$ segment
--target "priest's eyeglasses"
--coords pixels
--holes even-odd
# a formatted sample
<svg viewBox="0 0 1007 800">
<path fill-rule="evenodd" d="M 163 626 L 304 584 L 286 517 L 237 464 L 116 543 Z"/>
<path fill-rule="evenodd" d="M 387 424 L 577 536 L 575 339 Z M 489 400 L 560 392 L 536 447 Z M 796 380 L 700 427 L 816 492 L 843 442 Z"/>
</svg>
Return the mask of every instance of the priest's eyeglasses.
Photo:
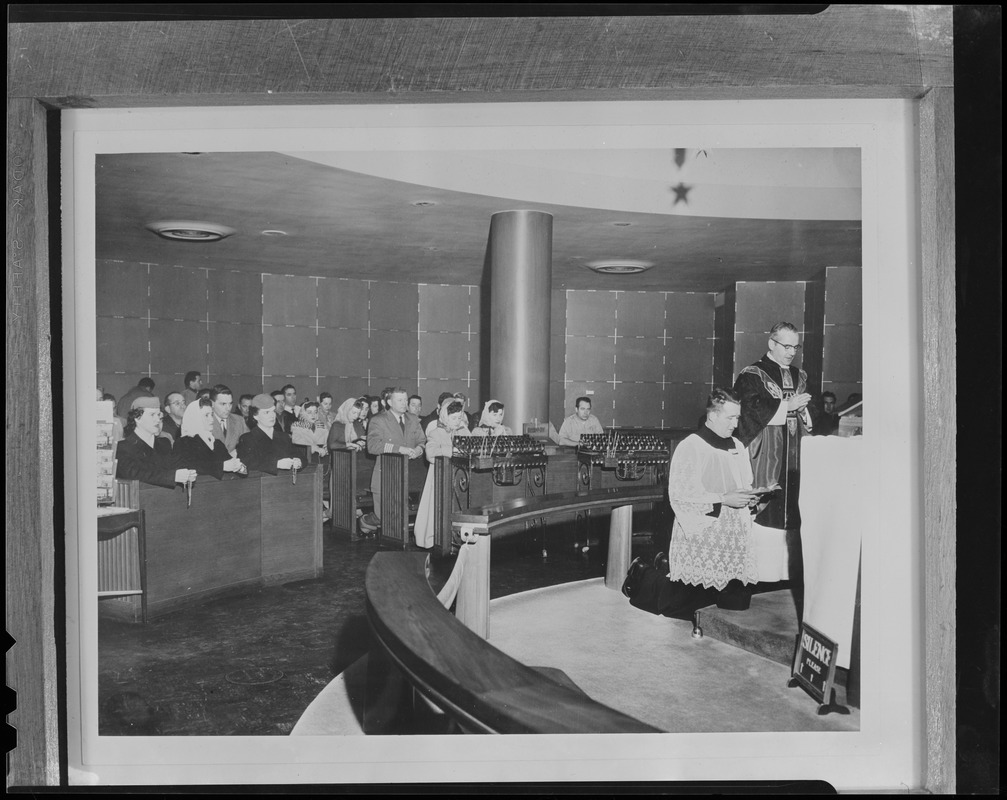
<svg viewBox="0 0 1007 800">
<path fill-rule="evenodd" d="M 796 353 L 802 351 L 802 345 L 799 344 L 795 345 L 784 344 L 778 341 L 779 340 L 772 339 L 773 342 L 784 349 L 788 352 Z"/>
</svg>

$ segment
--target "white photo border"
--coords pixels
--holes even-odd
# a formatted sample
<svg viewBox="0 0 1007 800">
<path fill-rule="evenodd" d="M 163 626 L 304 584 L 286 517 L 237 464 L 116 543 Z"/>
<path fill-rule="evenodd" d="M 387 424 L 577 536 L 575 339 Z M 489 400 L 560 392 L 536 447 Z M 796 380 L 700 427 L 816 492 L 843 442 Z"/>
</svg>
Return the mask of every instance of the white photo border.
<svg viewBox="0 0 1007 800">
<path fill-rule="evenodd" d="M 907 100 L 779 100 L 759 101 L 541 103 L 197 109 L 191 108 L 63 111 L 64 373 L 67 409 L 65 434 L 68 751 L 71 784 L 243 784 L 561 781 L 825 780 L 841 790 L 922 786 L 924 754 L 922 584 L 922 395 L 916 104 Z M 435 135 L 439 148 L 513 146 L 663 147 L 671 130 L 677 147 L 859 147 L 863 192 L 863 308 L 865 439 L 874 476 L 866 480 L 863 577 L 861 730 L 857 733 L 691 734 L 468 737 L 462 755 L 444 748 L 443 737 L 410 737 L 410 760 L 390 760 L 388 737 L 304 737 L 100 737 L 97 733 L 97 637 L 93 495 L 92 422 L 95 365 L 94 160 L 96 153 L 237 150 L 269 151 L 410 147 Z"/>
</svg>

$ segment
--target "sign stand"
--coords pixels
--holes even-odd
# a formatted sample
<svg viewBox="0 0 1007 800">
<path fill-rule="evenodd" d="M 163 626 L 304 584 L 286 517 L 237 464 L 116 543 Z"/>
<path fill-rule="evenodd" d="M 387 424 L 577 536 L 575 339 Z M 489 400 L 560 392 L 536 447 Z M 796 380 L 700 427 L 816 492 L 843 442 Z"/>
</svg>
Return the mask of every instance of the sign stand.
<svg viewBox="0 0 1007 800">
<path fill-rule="evenodd" d="M 831 713 L 846 715 L 850 714 L 849 708 L 837 703 L 834 685 L 838 644 L 828 638 L 806 623 L 802 623 L 797 639 L 792 675 L 787 684 L 791 688 L 799 686 L 820 704 L 816 712 L 821 716 Z"/>
</svg>

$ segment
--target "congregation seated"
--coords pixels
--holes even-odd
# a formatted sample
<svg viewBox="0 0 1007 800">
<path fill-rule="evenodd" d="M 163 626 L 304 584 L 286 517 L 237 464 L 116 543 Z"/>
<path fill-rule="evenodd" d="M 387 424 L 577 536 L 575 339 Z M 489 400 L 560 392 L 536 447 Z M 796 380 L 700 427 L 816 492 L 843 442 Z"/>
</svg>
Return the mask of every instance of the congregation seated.
<svg viewBox="0 0 1007 800">
<path fill-rule="evenodd" d="M 503 419 L 505 411 L 504 404 L 497 400 L 489 400 L 484 405 L 479 422 L 471 431 L 472 436 L 511 436 L 514 432 L 508 427 L 503 425 Z"/>
<path fill-rule="evenodd" d="M 248 423 L 251 430 L 242 436 L 237 447 L 237 455 L 249 470 L 254 470 L 276 475 L 280 469 L 301 469 L 302 462 L 295 447 L 285 432 L 276 426 L 276 406 L 270 395 L 260 394 L 253 398 Z"/>
<path fill-rule="evenodd" d="M 220 481 L 225 473 L 247 474 L 247 469 L 240 459 L 232 456 L 222 441 L 214 436 L 212 429 L 212 419 L 214 414 L 212 401 L 207 398 L 190 403 L 183 415 L 180 438 L 176 441 L 173 450 L 177 459 L 196 471 L 198 475 L 208 475 Z"/>
</svg>

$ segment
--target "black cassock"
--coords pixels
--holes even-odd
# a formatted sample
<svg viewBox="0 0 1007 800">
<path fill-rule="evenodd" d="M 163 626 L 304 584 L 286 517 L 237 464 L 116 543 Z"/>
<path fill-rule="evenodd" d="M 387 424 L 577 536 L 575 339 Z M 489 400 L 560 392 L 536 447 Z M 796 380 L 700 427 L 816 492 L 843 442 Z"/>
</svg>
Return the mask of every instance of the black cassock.
<svg viewBox="0 0 1007 800">
<path fill-rule="evenodd" d="M 799 529 L 801 522 L 799 507 L 800 467 L 800 438 L 807 431 L 809 419 L 806 412 L 788 411 L 784 425 L 769 425 L 779 409 L 781 402 L 806 391 L 807 375 L 797 367 L 782 367 L 766 355 L 755 364 L 742 369 L 733 387 L 741 402 L 741 417 L 734 435 L 750 450 L 755 487 L 767 487 L 778 483 L 782 489 L 770 496 L 770 500 L 755 518 L 755 522 L 769 528 L 790 530 Z"/>
</svg>

